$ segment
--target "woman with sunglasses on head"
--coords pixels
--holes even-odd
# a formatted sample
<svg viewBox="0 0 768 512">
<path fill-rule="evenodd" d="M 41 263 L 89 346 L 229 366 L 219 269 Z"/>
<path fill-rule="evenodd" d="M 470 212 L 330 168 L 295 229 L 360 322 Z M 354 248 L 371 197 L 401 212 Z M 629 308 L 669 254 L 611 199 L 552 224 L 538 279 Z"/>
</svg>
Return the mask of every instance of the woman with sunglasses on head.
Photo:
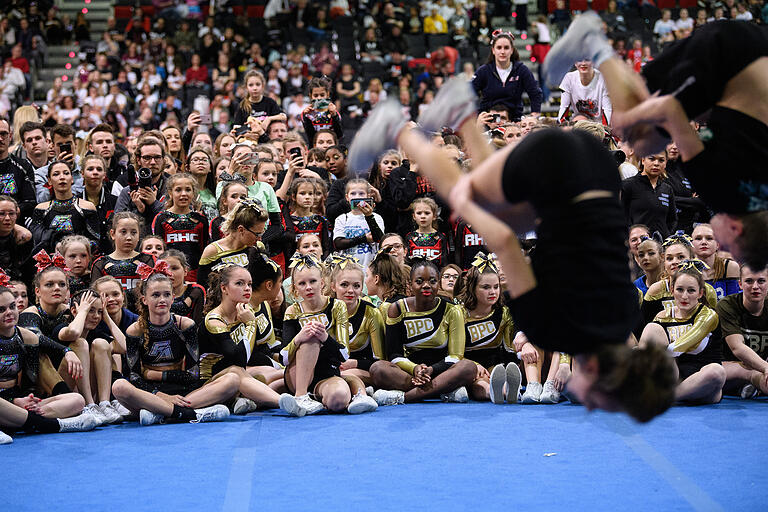
<svg viewBox="0 0 768 512">
<path fill-rule="evenodd" d="M 491 44 L 491 51 L 487 63 L 478 68 L 472 80 L 472 85 L 480 100 L 480 111 L 488 112 L 493 105 L 502 104 L 509 109 L 511 121 L 519 121 L 523 113 L 522 93 L 526 92 L 530 99 L 532 115 L 538 115 L 541 110 L 542 93 L 538 83 L 532 73 L 521 60 L 517 50 L 514 45 L 514 34 L 497 30 L 492 33 Z"/>
<path fill-rule="evenodd" d="M 197 276 L 197 283 L 207 287 L 208 276 L 214 266 L 220 263 L 231 263 L 247 268 L 253 252 L 261 239 L 268 216 L 267 212 L 257 200 L 247 198 L 242 200 L 227 214 L 227 219 L 222 226 L 226 236 L 210 244 L 204 249 L 200 258 Z"/>
</svg>

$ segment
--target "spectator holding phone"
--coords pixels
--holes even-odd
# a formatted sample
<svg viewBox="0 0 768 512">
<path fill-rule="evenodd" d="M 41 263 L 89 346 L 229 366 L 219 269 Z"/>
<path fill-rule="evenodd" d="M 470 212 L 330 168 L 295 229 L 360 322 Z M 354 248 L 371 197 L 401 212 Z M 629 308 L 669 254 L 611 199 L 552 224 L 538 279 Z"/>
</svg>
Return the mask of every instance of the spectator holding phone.
<svg viewBox="0 0 768 512">
<path fill-rule="evenodd" d="M 81 197 L 83 189 L 83 179 L 79 163 L 79 159 L 74 155 L 75 139 L 75 132 L 72 126 L 65 124 L 57 124 L 51 130 L 51 135 L 55 157 L 55 161 L 65 161 L 70 164 L 73 181 L 72 190 L 73 194 Z M 48 178 L 48 172 L 50 164 L 35 169 L 35 193 L 38 204 L 51 200 L 51 190 Z"/>
<path fill-rule="evenodd" d="M 350 179 L 345 186 L 345 199 L 351 208 L 350 212 L 339 215 L 335 220 L 333 235 L 333 241 L 336 249 L 359 260 L 362 268 L 367 268 L 374 258 L 378 249 L 378 244 L 383 237 L 384 225 L 383 220 L 380 215 L 374 212 L 374 201 L 372 197 L 372 187 L 365 179 Z"/>
<path fill-rule="evenodd" d="M 334 131 L 339 139 L 342 139 L 343 133 L 341 122 L 341 117 L 334 103 L 330 101 L 330 83 L 325 77 L 315 77 L 310 80 L 307 86 L 307 89 L 312 105 L 307 107 L 301 114 L 300 119 L 302 123 L 308 140 L 313 141 L 315 135 L 319 130 L 330 129 Z"/>
</svg>

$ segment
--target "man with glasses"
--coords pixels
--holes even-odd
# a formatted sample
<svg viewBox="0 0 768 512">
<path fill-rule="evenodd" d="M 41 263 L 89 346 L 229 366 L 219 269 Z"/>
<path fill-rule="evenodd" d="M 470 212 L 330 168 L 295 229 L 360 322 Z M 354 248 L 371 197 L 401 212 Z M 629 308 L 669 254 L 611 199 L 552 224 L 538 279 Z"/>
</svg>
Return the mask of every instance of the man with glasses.
<svg viewBox="0 0 768 512">
<path fill-rule="evenodd" d="M 137 214 L 145 219 L 145 230 L 147 230 L 155 216 L 164 209 L 165 197 L 165 176 L 163 172 L 165 153 L 163 144 L 155 138 L 147 137 L 139 143 L 134 154 L 134 165 L 136 169 L 146 168 L 150 169 L 152 186 L 140 188 L 134 185 L 123 188 L 118 198 L 115 208 L 115 212 L 129 211 Z"/>
<path fill-rule="evenodd" d="M 19 219 L 28 219 L 36 204 L 34 185 L 34 170 L 29 163 L 9 154 L 9 149 L 11 138 L 10 122 L 5 119 L 0 119 L 0 194 L 11 196 L 18 202 L 20 210 Z"/>
</svg>

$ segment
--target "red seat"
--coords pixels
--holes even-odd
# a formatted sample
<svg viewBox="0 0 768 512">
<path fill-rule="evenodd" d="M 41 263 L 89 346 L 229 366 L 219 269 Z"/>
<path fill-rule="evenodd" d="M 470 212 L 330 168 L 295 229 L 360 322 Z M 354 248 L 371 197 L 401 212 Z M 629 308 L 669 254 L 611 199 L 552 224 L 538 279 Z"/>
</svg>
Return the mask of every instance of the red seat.
<svg viewBox="0 0 768 512">
<path fill-rule="evenodd" d="M 607 9 L 608 5 L 608 0 L 592 0 L 591 5 L 592 10 L 597 11 L 602 11 Z"/>
<path fill-rule="evenodd" d="M 114 16 L 116 20 L 124 19 L 128 19 L 132 18 L 133 14 L 133 7 L 129 6 L 114 6 Z"/>
<path fill-rule="evenodd" d="M 551 14 L 552 13 L 556 10 L 556 1 L 558 0 L 547 0 L 547 12 Z"/>
<path fill-rule="evenodd" d="M 263 18 L 265 7 L 264 5 L 250 5 L 246 7 L 247 13 L 248 18 Z"/>
<path fill-rule="evenodd" d="M 587 0 L 571 0 L 570 3 L 570 7 L 569 5 L 571 11 L 579 11 L 583 12 L 588 10 Z"/>
<path fill-rule="evenodd" d="M 698 6 L 698 4 L 697 0 L 680 0 L 680 7 L 683 8 L 687 8 L 689 9 L 694 8 Z M 694 12 L 690 12 L 691 16 L 694 17 Z"/>
<path fill-rule="evenodd" d="M 152 5 L 142 5 L 141 7 L 143 12 L 145 15 L 150 17 L 150 18 L 154 17 L 155 13 L 155 7 Z"/>
<path fill-rule="evenodd" d="M 657 6 L 660 9 L 673 9 L 676 5 L 676 0 L 656 0 Z"/>
<path fill-rule="evenodd" d="M 235 16 L 239 16 L 243 15 L 244 11 L 244 7 L 240 5 L 235 5 L 237 6 L 233 6 L 233 12 Z"/>
</svg>

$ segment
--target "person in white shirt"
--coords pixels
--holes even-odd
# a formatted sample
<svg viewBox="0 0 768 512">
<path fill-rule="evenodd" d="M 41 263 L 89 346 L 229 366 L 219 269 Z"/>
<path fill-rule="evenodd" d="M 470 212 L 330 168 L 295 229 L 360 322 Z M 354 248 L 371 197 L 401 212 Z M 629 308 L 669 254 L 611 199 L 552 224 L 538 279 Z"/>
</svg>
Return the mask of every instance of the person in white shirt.
<svg viewBox="0 0 768 512">
<path fill-rule="evenodd" d="M 612 113 L 612 107 L 602 74 L 595 68 L 590 60 L 583 60 L 575 63 L 577 70 L 566 74 L 559 87 L 562 91 L 560 109 L 558 113 L 558 118 L 561 123 L 570 115 L 577 116 L 584 116 L 589 120 L 600 122 L 605 125 L 609 125 Z"/>
<path fill-rule="evenodd" d="M 662 12 L 662 18 L 656 21 L 653 31 L 654 35 L 656 35 L 659 43 L 674 41 L 674 32 L 676 28 L 676 23 L 671 18 L 671 11 L 665 8 Z"/>
<path fill-rule="evenodd" d="M 687 9 L 683 8 L 679 12 L 680 16 L 679 18 L 675 23 L 675 35 L 677 39 L 682 39 L 690 35 L 694 27 L 694 19 L 690 17 Z"/>
</svg>

